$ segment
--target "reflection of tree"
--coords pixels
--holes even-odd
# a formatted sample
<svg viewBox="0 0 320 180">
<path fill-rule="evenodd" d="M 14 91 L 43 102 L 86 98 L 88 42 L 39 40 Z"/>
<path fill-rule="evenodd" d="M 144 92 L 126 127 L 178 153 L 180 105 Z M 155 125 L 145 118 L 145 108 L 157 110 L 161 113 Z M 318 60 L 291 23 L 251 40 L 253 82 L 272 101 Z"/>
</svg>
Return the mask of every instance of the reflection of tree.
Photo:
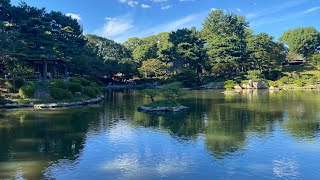
<svg viewBox="0 0 320 180">
<path fill-rule="evenodd" d="M 235 152 L 244 147 L 245 137 L 244 128 L 246 125 L 246 119 L 241 119 L 241 112 L 228 108 L 221 106 L 215 106 L 215 112 L 213 112 L 208 115 L 208 119 L 207 128 L 205 134 L 205 142 L 208 150 L 212 152 L 212 155 L 218 158 L 222 158 L 225 156 L 231 155 L 231 153 Z"/>
<path fill-rule="evenodd" d="M 160 114 L 148 114 L 137 112 L 136 112 L 132 123 L 139 126 L 148 127 L 162 128 L 169 131 L 171 133 L 175 136 L 177 136 L 184 139 L 185 138 L 191 138 L 195 137 L 200 133 L 203 131 L 204 126 L 203 121 L 199 121 L 200 117 L 195 114 L 193 114 L 187 113 L 189 114 L 179 113 L 175 114 L 171 113 L 165 114 L 166 113 Z"/>
<path fill-rule="evenodd" d="M 148 114 L 137 112 L 136 108 L 142 104 L 148 103 L 149 99 L 141 96 L 138 91 L 130 90 L 106 91 L 106 100 L 101 108 L 98 104 L 92 107 L 75 108 L 46 111 L 16 111 L 0 113 L 0 178 L 14 178 L 19 168 L 25 179 L 46 179 L 44 172 L 51 164 L 63 159 L 67 159 L 73 162 L 80 156 L 87 136 L 98 131 L 105 130 L 124 120 L 135 126 L 150 127 L 168 132 L 175 138 L 187 140 L 194 140 L 199 134 L 203 134 L 206 146 L 213 156 L 220 158 L 230 157 L 239 153 L 245 146 L 247 136 L 254 134 L 263 136 L 274 132 L 276 124 L 280 124 L 281 128 L 286 130 L 296 138 L 302 138 L 313 139 L 319 132 L 320 119 L 319 112 L 320 103 L 319 92 L 307 91 L 303 92 L 299 91 L 277 92 L 272 94 L 264 92 L 250 92 L 232 96 L 226 96 L 217 91 L 190 91 L 181 104 L 191 107 L 187 113 L 168 114 Z"/>
<path fill-rule="evenodd" d="M 99 120 L 99 113 L 94 108 L 86 112 L 80 111 L 75 109 L 69 110 L 47 111 L 36 112 L 28 111 L 19 111 L 6 114 L 9 120 L 0 120 L 1 125 L 0 130 L 1 145 L 0 148 L 0 162 L 5 162 L 0 165 L 0 178 L 14 177 L 18 168 L 21 172 L 24 179 L 43 179 L 43 171 L 49 166 L 49 162 L 64 159 L 75 160 L 83 148 L 85 141 L 86 132 L 89 126 L 88 122 L 92 119 Z"/>
<path fill-rule="evenodd" d="M 303 138 L 312 139 L 316 137 L 316 135 L 319 131 L 320 123 L 314 120 L 292 119 L 291 119 L 286 123 L 285 124 L 285 128 L 294 136 L 298 138 Z"/>
<path fill-rule="evenodd" d="M 320 100 L 318 91 L 289 91 L 285 93 L 282 93 L 282 97 L 283 101 L 290 102 L 295 102 L 293 103 L 286 103 L 286 112 L 284 115 L 285 122 L 281 124 L 283 128 L 287 130 L 291 134 L 295 137 L 299 139 L 309 139 L 311 140 L 315 138 L 320 129 L 320 119 L 319 115 L 320 109 Z"/>
</svg>

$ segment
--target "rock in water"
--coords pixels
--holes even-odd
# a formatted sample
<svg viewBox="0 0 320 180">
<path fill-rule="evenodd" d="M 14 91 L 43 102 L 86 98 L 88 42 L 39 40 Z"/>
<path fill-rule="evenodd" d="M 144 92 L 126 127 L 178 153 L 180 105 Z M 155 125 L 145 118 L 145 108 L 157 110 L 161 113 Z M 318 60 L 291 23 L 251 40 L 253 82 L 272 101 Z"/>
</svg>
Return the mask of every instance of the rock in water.
<svg viewBox="0 0 320 180">
<path fill-rule="evenodd" d="M 145 106 L 141 106 L 136 110 L 143 112 L 179 112 L 188 110 L 189 108 L 185 106 L 169 107 L 151 107 Z"/>
</svg>

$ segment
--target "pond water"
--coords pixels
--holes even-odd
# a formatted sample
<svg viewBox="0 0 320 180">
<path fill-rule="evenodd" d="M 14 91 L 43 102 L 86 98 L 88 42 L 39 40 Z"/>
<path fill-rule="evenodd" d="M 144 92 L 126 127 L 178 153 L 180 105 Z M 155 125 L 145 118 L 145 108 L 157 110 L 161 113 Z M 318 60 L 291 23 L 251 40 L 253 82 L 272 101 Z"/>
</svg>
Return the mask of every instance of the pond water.
<svg viewBox="0 0 320 180">
<path fill-rule="evenodd" d="M 138 90 L 106 91 L 106 99 L 103 103 L 87 107 L 77 107 L 69 109 L 50 110 L 38 111 L 29 109 L 21 110 L 0 111 L 0 179 L 132 179 L 273 179 L 318 179 L 320 175 L 320 91 L 282 91 L 278 92 L 258 91 L 243 92 L 239 95 L 225 95 L 218 91 L 188 91 L 182 103 L 192 108 L 188 112 L 172 114 L 148 114 L 137 112 L 136 108 L 150 100 L 141 96 Z"/>
</svg>

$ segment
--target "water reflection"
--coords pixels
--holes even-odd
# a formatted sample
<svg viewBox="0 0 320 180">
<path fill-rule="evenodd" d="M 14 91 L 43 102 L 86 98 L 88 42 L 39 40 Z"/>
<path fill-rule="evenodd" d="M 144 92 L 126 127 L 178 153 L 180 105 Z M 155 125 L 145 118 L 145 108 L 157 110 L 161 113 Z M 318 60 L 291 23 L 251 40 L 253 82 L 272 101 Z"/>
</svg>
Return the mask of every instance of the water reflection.
<svg viewBox="0 0 320 180">
<path fill-rule="evenodd" d="M 215 162 L 221 162 L 232 165 L 225 170 L 226 166 L 218 166 L 219 174 L 227 174 L 231 177 L 239 171 L 246 171 L 243 167 L 239 167 L 231 162 L 230 159 L 248 158 L 247 156 L 258 154 L 252 144 L 268 141 L 270 143 L 261 145 L 273 150 L 276 142 L 270 141 L 270 138 L 283 139 L 291 143 L 293 149 L 301 142 L 315 141 L 319 139 L 320 121 L 320 93 L 316 91 L 276 91 L 271 93 L 267 91 L 244 91 L 239 95 L 225 95 L 218 91 L 189 91 L 182 103 L 192 108 L 186 113 L 156 114 L 147 114 L 136 111 L 137 106 L 146 103 L 150 100 L 142 97 L 138 91 L 130 90 L 106 91 L 106 101 L 101 104 L 89 107 L 43 111 L 22 110 L 16 111 L 4 111 L 0 113 L 0 178 L 46 179 L 55 177 L 69 167 L 68 171 L 75 171 L 76 167 L 87 161 L 86 167 L 93 171 L 97 170 L 89 165 L 101 161 L 101 172 L 95 174 L 99 180 L 107 174 L 113 174 L 116 178 L 123 172 L 125 178 L 138 178 L 155 177 L 179 177 L 178 174 L 195 171 L 206 170 Z M 248 166 L 249 172 L 258 167 L 263 167 L 263 172 L 272 174 L 276 177 L 303 177 L 299 163 L 300 158 L 293 159 L 266 157 L 261 157 L 262 161 L 268 158 L 269 162 Z M 309 150 L 316 147 L 308 145 Z M 195 173 L 194 177 L 201 176 Z M 206 152 L 212 159 L 208 158 Z M 81 174 L 80 170 L 76 172 Z"/>
</svg>

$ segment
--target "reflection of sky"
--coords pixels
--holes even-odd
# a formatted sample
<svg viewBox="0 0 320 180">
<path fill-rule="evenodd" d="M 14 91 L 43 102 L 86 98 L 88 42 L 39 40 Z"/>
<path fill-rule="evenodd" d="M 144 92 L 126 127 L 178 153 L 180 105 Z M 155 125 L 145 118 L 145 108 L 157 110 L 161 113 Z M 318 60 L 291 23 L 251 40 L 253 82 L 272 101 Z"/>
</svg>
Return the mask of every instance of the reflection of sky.
<svg viewBox="0 0 320 180">
<path fill-rule="evenodd" d="M 254 136 L 249 137 L 243 154 L 239 156 L 229 157 L 222 159 L 216 159 L 210 155 L 204 144 L 205 139 L 205 135 L 199 136 L 196 140 L 190 141 L 182 141 L 173 137 L 168 133 L 151 129 L 132 127 L 124 121 L 120 121 L 107 131 L 96 132 L 88 135 L 85 147 L 76 162 L 62 161 L 58 163 L 53 163 L 51 167 L 47 169 L 47 174 L 61 179 L 77 178 L 84 179 L 120 179 L 193 179 L 196 177 L 200 179 L 212 179 L 209 177 L 216 177 L 216 179 L 250 179 L 253 177 L 259 177 L 259 179 L 282 178 L 297 178 L 310 177 L 310 174 L 301 174 L 301 172 L 309 172 L 315 169 L 320 162 L 320 160 L 313 157 L 319 157 L 320 151 L 312 151 L 315 147 L 320 147 L 320 143 L 302 142 L 298 143 L 292 139 L 290 135 L 283 132 L 279 125 L 272 135 L 266 137 Z M 313 152 L 314 156 L 304 156 L 308 151 Z"/>
<path fill-rule="evenodd" d="M 299 175 L 298 162 L 292 159 L 278 159 L 273 161 L 274 166 L 273 169 L 273 173 L 277 176 L 275 177 L 286 178 L 294 178 L 298 176 Z"/>
</svg>

